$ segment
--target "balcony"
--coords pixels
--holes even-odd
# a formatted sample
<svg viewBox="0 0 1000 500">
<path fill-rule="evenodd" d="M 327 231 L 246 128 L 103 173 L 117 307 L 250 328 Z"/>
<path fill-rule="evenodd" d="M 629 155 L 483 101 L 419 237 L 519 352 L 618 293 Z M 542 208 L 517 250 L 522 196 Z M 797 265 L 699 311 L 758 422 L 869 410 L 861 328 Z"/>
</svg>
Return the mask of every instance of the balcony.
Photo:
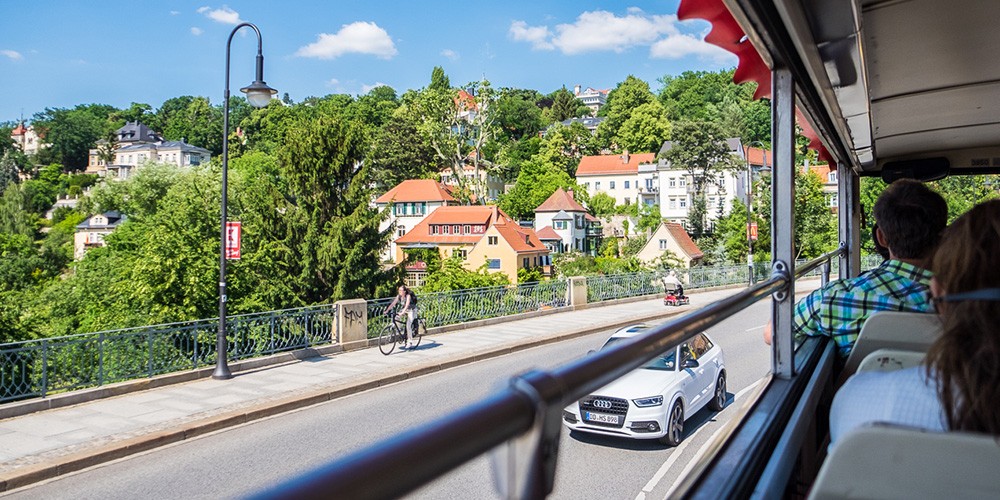
<svg viewBox="0 0 1000 500">
<path fill-rule="evenodd" d="M 654 195 L 659 193 L 659 186 L 640 186 L 639 191 L 640 195 Z"/>
</svg>

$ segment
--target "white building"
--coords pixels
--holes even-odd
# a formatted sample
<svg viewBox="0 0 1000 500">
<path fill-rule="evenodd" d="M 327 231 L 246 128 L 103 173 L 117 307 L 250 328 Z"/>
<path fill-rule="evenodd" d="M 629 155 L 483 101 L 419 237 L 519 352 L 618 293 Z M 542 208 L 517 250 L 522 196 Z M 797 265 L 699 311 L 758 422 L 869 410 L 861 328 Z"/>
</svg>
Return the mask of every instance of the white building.
<svg viewBox="0 0 1000 500">
<path fill-rule="evenodd" d="M 113 211 L 105 213 L 95 214 L 76 226 L 76 231 L 74 237 L 74 258 L 78 260 L 82 258 L 87 250 L 97 247 L 104 246 L 104 237 L 114 231 L 116 227 L 126 220 L 123 215 L 116 211 Z"/>
<path fill-rule="evenodd" d="M 628 204 L 637 202 L 646 205 L 658 205 L 661 217 L 670 222 L 681 224 L 686 227 L 695 192 L 693 179 L 686 166 L 675 166 L 662 159 L 655 159 L 673 147 L 667 140 L 657 154 L 649 153 L 591 156 L 583 157 L 577 171 L 577 181 L 587 189 L 590 196 L 603 192 L 615 198 L 616 204 Z M 711 231 L 715 220 L 729 213 L 735 198 L 746 200 L 746 168 L 720 172 L 717 181 L 705 187 L 707 230 Z M 738 163 L 755 169 L 772 164 L 770 152 L 760 149 L 743 147 L 738 138 L 729 138 L 726 143 L 733 155 L 739 158 Z"/>
<path fill-rule="evenodd" d="M 535 230 L 553 253 L 562 253 L 571 251 L 584 252 L 588 253 L 597 248 L 600 233 L 599 222 L 588 213 L 586 209 L 574 199 L 572 190 L 567 191 L 559 187 L 551 196 L 535 209 Z M 559 239 L 558 243 L 553 240 L 556 235 Z"/>
<path fill-rule="evenodd" d="M 404 235 L 422 221 L 435 210 L 443 206 L 458 205 L 457 201 L 442 184 L 430 179 L 405 180 L 375 200 L 375 204 L 380 211 L 392 204 L 393 208 L 388 217 L 380 226 L 381 231 L 396 223 L 396 235 L 392 239 L 389 245 L 383 252 L 383 261 L 392 261 L 397 254 L 395 240 Z"/>
<path fill-rule="evenodd" d="M 604 193 L 614 198 L 618 205 L 635 203 L 642 192 L 649 192 L 654 185 L 646 182 L 653 177 L 648 166 L 640 176 L 640 165 L 655 165 L 655 153 L 643 153 L 629 154 L 627 151 L 620 155 L 606 155 L 586 156 L 582 157 L 577 169 L 576 176 L 578 183 L 584 186 L 591 197 L 598 193 Z"/>
<path fill-rule="evenodd" d="M 574 95 L 592 110 L 592 114 L 596 116 L 597 112 L 606 104 L 609 90 L 605 89 L 604 90 L 594 89 L 589 87 L 582 91 L 580 85 L 576 85 L 574 88 Z"/>
<path fill-rule="evenodd" d="M 107 142 L 102 139 L 90 150 L 88 167 L 85 172 L 120 180 L 127 179 L 136 168 L 147 162 L 167 163 L 183 167 L 193 166 L 209 162 L 212 153 L 206 149 L 188 144 L 182 141 L 164 141 L 160 135 L 139 122 L 130 122 L 116 131 L 116 150 L 113 164 L 107 166 L 99 154 L 100 148 Z"/>
<path fill-rule="evenodd" d="M 26 155 L 35 155 L 42 146 L 40 138 L 32 126 L 25 127 L 24 123 L 22 122 L 11 131 L 11 138 L 16 146 Z"/>
</svg>

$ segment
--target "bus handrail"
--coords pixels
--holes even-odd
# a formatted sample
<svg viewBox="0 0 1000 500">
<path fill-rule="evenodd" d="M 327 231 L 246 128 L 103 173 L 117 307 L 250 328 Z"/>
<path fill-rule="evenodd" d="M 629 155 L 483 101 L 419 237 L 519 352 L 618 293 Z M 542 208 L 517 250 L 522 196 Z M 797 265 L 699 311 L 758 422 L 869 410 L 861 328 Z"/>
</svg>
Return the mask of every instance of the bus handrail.
<svg viewBox="0 0 1000 500">
<path fill-rule="evenodd" d="M 394 498 L 404 495 L 437 478 L 458 466 L 528 432 L 534 443 L 526 443 L 527 453 L 520 453 L 513 459 L 511 477 L 524 479 L 510 497 L 541 498 L 551 492 L 564 407 L 648 362 L 668 347 L 684 341 L 772 294 L 789 290 L 789 274 L 775 271 L 769 279 L 698 310 L 656 326 L 631 340 L 548 371 L 535 371 L 513 378 L 510 384 L 485 399 L 407 432 L 382 441 L 259 494 L 253 498 L 324 497 L 332 491 L 345 498 Z M 796 269 L 795 275 L 800 276 L 839 255 L 845 249 L 839 248 Z"/>
</svg>

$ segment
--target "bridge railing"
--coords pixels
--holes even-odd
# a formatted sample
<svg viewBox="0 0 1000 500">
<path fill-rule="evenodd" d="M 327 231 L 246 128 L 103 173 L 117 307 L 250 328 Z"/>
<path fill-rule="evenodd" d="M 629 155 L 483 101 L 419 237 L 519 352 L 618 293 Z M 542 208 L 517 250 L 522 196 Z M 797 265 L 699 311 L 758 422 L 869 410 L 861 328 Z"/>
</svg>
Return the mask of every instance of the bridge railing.
<svg viewBox="0 0 1000 500">
<path fill-rule="evenodd" d="M 420 317 L 424 318 L 428 327 L 434 327 L 512 315 L 546 309 L 562 307 L 568 305 L 568 279 L 557 279 L 547 281 L 508 286 L 488 287 L 420 294 L 418 298 L 418 308 Z M 392 298 L 368 300 L 368 338 L 375 338 L 389 321 L 384 315 L 386 308 L 391 302 Z"/>
<path fill-rule="evenodd" d="M 0 347 L 0 402 L 43 396 L 53 393 L 74 390 L 214 365 L 216 358 L 216 341 L 218 318 L 113 330 L 5 344 Z M 227 317 L 228 359 L 234 361 L 338 341 L 336 326 L 337 305 L 320 305 L 293 309 L 236 315 Z"/>
</svg>

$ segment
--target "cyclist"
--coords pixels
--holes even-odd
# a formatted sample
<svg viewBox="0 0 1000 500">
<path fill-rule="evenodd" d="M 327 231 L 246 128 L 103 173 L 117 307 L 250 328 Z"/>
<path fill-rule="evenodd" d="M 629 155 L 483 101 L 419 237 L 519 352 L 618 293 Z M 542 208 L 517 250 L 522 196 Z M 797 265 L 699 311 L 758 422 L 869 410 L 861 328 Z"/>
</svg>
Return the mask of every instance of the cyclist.
<svg viewBox="0 0 1000 500">
<path fill-rule="evenodd" d="M 398 302 L 401 306 L 401 310 L 397 313 L 397 317 L 401 317 L 405 314 L 407 316 L 406 325 L 407 343 L 402 347 L 408 349 L 415 346 L 413 340 L 413 334 L 412 330 L 417 320 L 417 298 L 414 292 L 404 285 L 400 285 L 397 290 L 397 294 L 386 308 L 386 314 L 389 315 Z"/>
</svg>

